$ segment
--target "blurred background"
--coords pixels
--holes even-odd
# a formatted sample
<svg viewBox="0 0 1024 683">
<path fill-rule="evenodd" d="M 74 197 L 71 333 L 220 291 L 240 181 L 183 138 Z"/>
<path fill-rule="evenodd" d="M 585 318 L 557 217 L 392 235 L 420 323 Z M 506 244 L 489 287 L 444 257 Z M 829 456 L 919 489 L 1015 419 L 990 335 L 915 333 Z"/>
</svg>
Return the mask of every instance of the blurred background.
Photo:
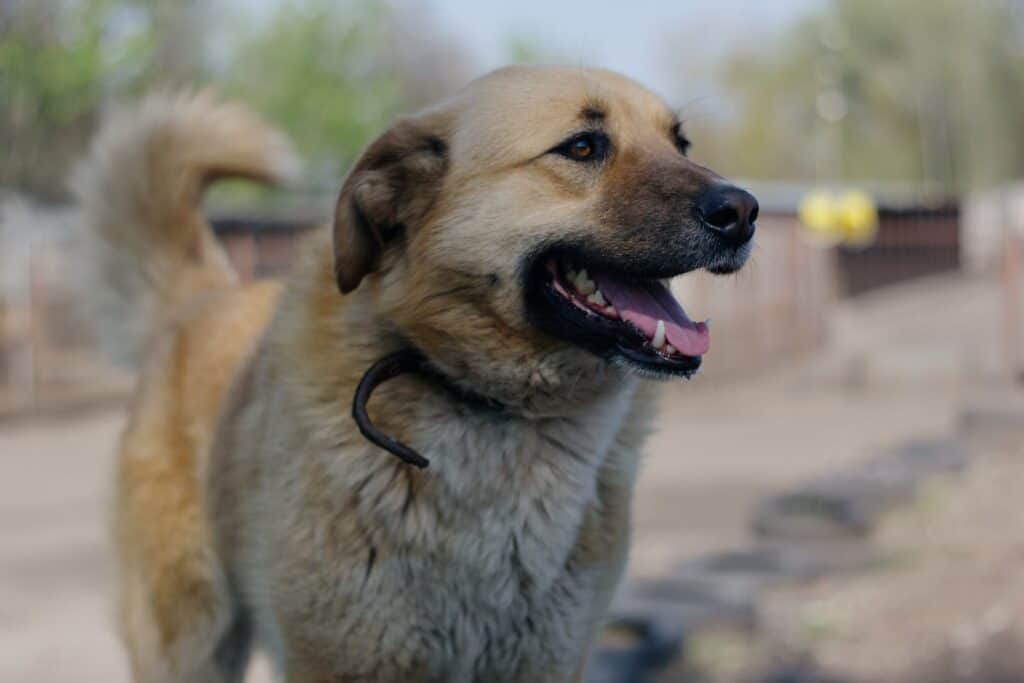
<svg viewBox="0 0 1024 683">
<path fill-rule="evenodd" d="M 1024 226 L 1024 3 L 1020 0 L 634 0 L 628 3 L 443 0 L 0 0 L 0 595 L 0 681 L 127 681 L 110 623 L 107 509 L 114 449 L 133 376 L 106 364 L 89 333 L 75 281 L 76 215 L 65 180 L 105 113 L 154 89 L 212 87 L 262 113 L 290 134 L 307 161 L 300 185 L 270 192 L 234 182 L 213 189 L 207 211 L 244 278 L 271 277 L 287 273 L 296 238 L 325 221 L 348 163 L 398 113 L 430 103 L 486 71 L 509 62 L 596 65 L 618 70 L 652 87 L 680 110 L 696 160 L 749 187 L 763 207 L 752 263 L 733 278 L 687 275 L 674 284 L 691 315 L 715 319 L 715 343 L 695 381 L 667 388 L 637 496 L 635 546 L 630 572 L 588 676 L 590 681 L 1024 681 L 1024 513 L 1017 504 L 1024 481 L 1024 311 L 1021 244 Z M 262 663 L 250 678 L 268 680 Z"/>
</svg>

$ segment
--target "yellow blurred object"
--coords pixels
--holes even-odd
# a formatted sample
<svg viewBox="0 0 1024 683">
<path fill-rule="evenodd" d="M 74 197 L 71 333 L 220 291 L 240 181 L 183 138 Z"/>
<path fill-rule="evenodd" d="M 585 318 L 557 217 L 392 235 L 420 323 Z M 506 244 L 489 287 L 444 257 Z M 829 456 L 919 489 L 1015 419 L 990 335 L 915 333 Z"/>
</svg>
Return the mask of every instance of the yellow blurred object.
<svg viewBox="0 0 1024 683">
<path fill-rule="evenodd" d="M 841 196 L 836 203 L 840 227 L 846 244 L 861 246 L 865 246 L 871 243 L 877 234 L 878 222 L 878 215 L 877 208 L 872 198 L 862 191 L 850 191 Z"/>
<path fill-rule="evenodd" d="M 810 233 L 820 238 L 836 239 L 836 232 L 837 218 L 835 208 L 835 204 L 831 195 L 821 191 L 815 191 L 806 195 L 799 205 L 798 214 L 800 220 Z"/>
<path fill-rule="evenodd" d="M 819 243 L 828 244 L 841 243 L 854 246 L 865 246 L 871 243 L 877 234 L 878 222 L 877 208 L 872 198 L 862 191 L 849 191 L 838 197 L 826 191 L 812 191 L 805 196 L 798 207 L 798 217 L 810 237 Z"/>
</svg>

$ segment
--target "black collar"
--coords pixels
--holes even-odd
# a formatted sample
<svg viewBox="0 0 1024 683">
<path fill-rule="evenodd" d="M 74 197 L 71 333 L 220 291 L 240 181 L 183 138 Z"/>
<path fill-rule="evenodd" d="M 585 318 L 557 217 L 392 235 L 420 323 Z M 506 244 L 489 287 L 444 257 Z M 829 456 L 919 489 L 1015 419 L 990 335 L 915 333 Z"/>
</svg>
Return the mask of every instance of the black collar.
<svg viewBox="0 0 1024 683">
<path fill-rule="evenodd" d="M 416 373 L 432 380 L 467 403 L 472 403 L 491 410 L 504 408 L 501 403 L 458 386 L 448 377 L 433 365 L 419 349 L 410 347 L 392 353 L 376 361 L 364 374 L 358 384 L 353 398 L 352 415 L 362 435 L 370 442 L 388 451 L 406 463 L 425 469 L 430 461 L 413 449 L 389 436 L 373 425 L 367 412 L 367 404 L 373 391 L 384 382 L 406 373 Z"/>
</svg>

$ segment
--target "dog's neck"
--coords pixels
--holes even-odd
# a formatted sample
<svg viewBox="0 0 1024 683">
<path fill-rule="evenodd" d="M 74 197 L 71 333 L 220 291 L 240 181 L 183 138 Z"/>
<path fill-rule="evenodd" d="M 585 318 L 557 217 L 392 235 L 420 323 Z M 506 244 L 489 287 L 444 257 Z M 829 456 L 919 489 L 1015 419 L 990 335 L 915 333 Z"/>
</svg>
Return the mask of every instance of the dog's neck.
<svg viewBox="0 0 1024 683">
<path fill-rule="evenodd" d="M 353 397 L 352 415 L 360 431 L 367 440 L 387 451 L 409 465 L 424 468 L 429 466 L 429 461 L 419 453 L 379 429 L 373 422 L 366 408 L 374 390 L 383 383 L 405 374 L 416 374 L 439 385 L 460 400 L 479 410 L 503 410 L 504 406 L 499 402 L 458 386 L 443 371 L 433 366 L 422 351 L 410 345 L 406 348 L 385 356 L 370 366 L 358 384 Z"/>
<path fill-rule="evenodd" d="M 284 374 L 294 379 L 294 390 L 312 410 L 352 416 L 354 393 L 369 369 L 391 355 L 411 348 L 412 342 L 381 312 L 380 293 L 374 290 L 372 282 L 341 298 L 333 287 L 331 262 L 325 250 L 315 249 L 305 255 L 318 261 L 315 267 L 300 268 L 281 299 L 269 343 L 290 354 L 301 353 L 306 359 L 298 365 L 305 375 L 300 377 L 293 369 Z M 366 422 L 376 424 L 383 433 L 403 442 L 410 439 L 414 430 L 408 419 L 409 405 L 440 401 L 456 406 L 466 414 L 482 414 L 541 421 L 560 417 L 569 422 L 602 413 L 602 405 L 631 390 L 636 381 L 595 358 L 578 365 L 581 351 L 574 351 L 574 372 L 549 372 L 543 365 L 521 373 L 522 362 L 514 358 L 499 359 L 491 365 L 513 369 L 509 376 L 479 374 L 468 365 L 456 370 L 436 361 L 429 350 L 422 349 L 426 361 L 417 365 L 419 377 L 394 379 L 377 391 L 373 401 L 363 401 Z M 351 419 L 329 421 L 360 437 Z M 401 403 L 388 398 L 393 385 L 404 389 Z M 291 367 L 292 358 L 280 357 L 280 362 Z"/>
<path fill-rule="evenodd" d="M 464 572 L 476 598 L 503 603 L 515 598 L 525 585 L 542 592 L 563 574 L 589 509 L 597 502 L 599 477 L 631 406 L 634 383 L 595 401 L 588 410 L 570 417 L 529 418 L 468 400 L 434 380 L 413 373 L 383 385 L 371 405 L 379 426 L 430 460 L 427 470 L 413 468 L 364 440 L 351 426 L 338 442 L 342 448 L 323 454 L 337 495 L 348 498 L 376 548 L 393 548 L 414 564 L 414 557 L 444 558 L 455 574 Z"/>
<path fill-rule="evenodd" d="M 306 380 L 310 387 L 319 387 L 318 398 L 329 397 L 337 402 L 336 409 L 350 414 L 353 394 L 361 378 L 374 363 L 399 350 L 418 345 L 430 361 L 430 366 L 444 378 L 443 384 L 468 399 L 480 399 L 485 403 L 500 404 L 508 413 L 532 418 L 571 417 L 589 412 L 591 405 L 635 382 L 626 372 L 582 351 L 570 347 L 539 350 L 522 345 L 495 348 L 490 358 L 478 354 L 472 359 L 461 356 L 458 350 L 439 349 L 407 336 L 385 311 L 396 304 L 386 301 L 388 289 L 372 279 L 348 295 L 340 296 L 334 286 L 329 251 L 310 250 L 305 257 L 317 260 L 316 267 L 300 268 L 288 287 L 279 307 L 279 316 L 288 319 L 275 327 L 291 338 L 281 345 L 291 351 L 299 349 L 316 362 L 303 365 L 310 373 Z"/>
<path fill-rule="evenodd" d="M 279 390 L 290 393 L 296 417 L 309 427 L 298 429 L 306 443 L 292 445 L 316 457 L 338 504 L 352 505 L 380 548 L 398 545 L 442 554 L 469 567 L 508 569 L 510 543 L 515 543 L 534 566 L 525 568 L 541 584 L 563 569 L 584 515 L 596 498 L 598 476 L 628 414 L 637 382 L 618 378 L 557 415 L 537 415 L 511 409 L 495 410 L 452 390 L 444 383 L 416 374 L 401 376 L 380 386 L 367 406 L 375 425 L 432 461 L 425 472 L 412 468 L 365 440 L 350 417 L 353 393 L 365 370 L 380 358 L 401 348 L 404 340 L 376 314 L 372 301 L 357 294 L 340 303 L 336 292 L 310 292 L 311 284 L 299 283 L 284 295 L 268 342 L 280 372 L 273 372 Z M 294 353 L 304 354 L 304 362 L 295 364 Z M 463 557 L 469 551 L 482 556 Z"/>
</svg>

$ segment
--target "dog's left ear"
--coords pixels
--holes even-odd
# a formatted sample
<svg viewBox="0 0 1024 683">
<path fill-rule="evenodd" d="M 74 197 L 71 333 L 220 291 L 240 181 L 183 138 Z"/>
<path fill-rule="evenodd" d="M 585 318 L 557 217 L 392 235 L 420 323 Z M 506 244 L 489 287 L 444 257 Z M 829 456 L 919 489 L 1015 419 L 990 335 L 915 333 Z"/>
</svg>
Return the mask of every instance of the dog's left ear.
<svg viewBox="0 0 1024 683">
<path fill-rule="evenodd" d="M 446 117 L 436 111 L 400 120 L 365 150 L 346 178 L 336 204 L 333 229 L 333 243 L 335 258 L 335 273 L 339 289 L 344 294 L 355 290 L 365 276 L 378 269 L 381 257 L 387 245 L 406 230 L 414 229 L 424 218 L 441 186 L 448 165 Z"/>
</svg>

